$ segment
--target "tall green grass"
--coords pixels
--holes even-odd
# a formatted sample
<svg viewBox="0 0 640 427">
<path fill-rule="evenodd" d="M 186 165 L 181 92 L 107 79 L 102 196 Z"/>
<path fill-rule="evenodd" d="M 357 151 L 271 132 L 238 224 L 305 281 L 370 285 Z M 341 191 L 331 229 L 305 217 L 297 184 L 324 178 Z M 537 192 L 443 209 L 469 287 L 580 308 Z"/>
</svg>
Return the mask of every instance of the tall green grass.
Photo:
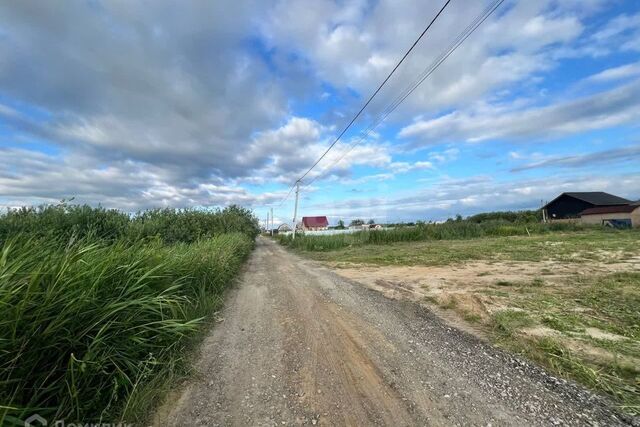
<svg viewBox="0 0 640 427">
<path fill-rule="evenodd" d="M 126 239 L 132 242 L 140 240 L 158 237 L 166 243 L 191 242 L 225 233 L 240 232 L 255 238 L 259 232 L 258 221 L 249 210 L 236 206 L 230 206 L 221 210 L 163 209 L 147 210 L 131 215 L 117 210 L 91 207 L 84 205 L 70 205 L 63 203 L 56 205 L 11 209 L 0 216 L 0 242 L 13 235 L 20 234 L 51 238 L 65 241 L 73 238 L 77 239 L 89 236 L 109 240 Z"/>
<path fill-rule="evenodd" d="M 51 238 L 55 239 L 68 240 L 73 236 L 77 238 L 89 235 L 112 240 L 126 236 L 131 219 L 128 214 L 115 210 L 109 210 L 102 208 L 95 208 L 88 206 L 68 205 L 64 202 L 56 205 L 10 209 L 0 215 L 0 242 L 18 234 Z"/>
<path fill-rule="evenodd" d="M 309 251 L 330 251 L 352 246 L 372 245 L 382 245 L 399 242 L 409 242 L 435 240 L 449 240 L 538 234 L 560 231 L 574 231 L 586 229 L 582 225 L 574 223 L 553 223 L 545 224 L 539 223 L 517 224 L 500 221 L 477 223 L 466 221 L 453 221 L 442 223 L 424 223 L 413 226 L 407 226 L 384 230 L 371 230 L 345 234 L 325 235 L 310 235 L 298 234 L 294 240 L 291 235 L 282 235 L 278 237 L 281 244 L 294 248 Z"/>
<path fill-rule="evenodd" d="M 206 319 L 220 304 L 223 291 L 231 282 L 252 249 L 258 230 L 257 221 L 250 211 L 235 207 L 217 211 L 157 210 L 139 213 L 133 216 L 116 211 L 82 206 L 60 206 L 14 210 L 0 217 L 0 425 L 17 424 L 35 412 L 49 420 L 63 419 L 69 422 L 90 422 L 139 421 L 158 396 L 163 380 L 184 369 L 185 348 L 193 343 Z"/>
<path fill-rule="evenodd" d="M 252 246 L 252 241 L 243 234 L 227 234 L 190 244 L 164 245 L 159 242 L 130 244 L 119 242 L 114 244 L 92 241 L 80 241 L 62 248 L 55 242 L 18 236 L 2 245 L 0 260 L 0 303 L 3 313 L 0 323 L 0 400 L 5 409 L 5 417 L 23 418 L 33 412 L 53 419 L 112 420 L 126 410 L 128 400 L 148 377 L 156 374 L 172 363 L 189 338 L 195 334 L 207 313 L 219 303 L 222 291 L 237 272 Z"/>
</svg>

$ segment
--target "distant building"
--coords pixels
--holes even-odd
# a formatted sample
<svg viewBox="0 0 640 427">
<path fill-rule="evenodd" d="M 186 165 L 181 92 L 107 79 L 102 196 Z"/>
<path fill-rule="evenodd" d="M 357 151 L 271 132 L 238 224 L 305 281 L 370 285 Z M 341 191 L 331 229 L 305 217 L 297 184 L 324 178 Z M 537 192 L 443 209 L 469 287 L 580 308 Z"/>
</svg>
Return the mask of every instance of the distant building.
<svg viewBox="0 0 640 427">
<path fill-rule="evenodd" d="M 558 220 L 577 219 L 583 211 L 591 208 L 628 205 L 632 203 L 631 201 L 605 192 L 564 192 L 543 207 L 543 215 L 546 220 Z"/>
<path fill-rule="evenodd" d="M 351 224 L 353 225 L 349 225 L 348 229 L 351 230 L 378 230 L 383 228 L 384 227 L 380 224 Z"/>
<path fill-rule="evenodd" d="M 587 209 L 581 212 L 581 222 L 588 224 L 598 224 L 610 226 L 617 228 L 623 228 L 640 227 L 640 201 L 626 205 L 616 206 L 595 207 Z"/>
<path fill-rule="evenodd" d="M 291 227 L 287 224 L 283 223 L 284 224 L 279 225 L 277 229 L 277 232 L 280 233 L 288 232 L 292 231 Z"/>
<path fill-rule="evenodd" d="M 315 216 L 311 217 L 302 217 L 302 229 L 310 231 L 323 230 L 327 230 L 329 225 L 328 220 L 326 216 Z"/>
</svg>

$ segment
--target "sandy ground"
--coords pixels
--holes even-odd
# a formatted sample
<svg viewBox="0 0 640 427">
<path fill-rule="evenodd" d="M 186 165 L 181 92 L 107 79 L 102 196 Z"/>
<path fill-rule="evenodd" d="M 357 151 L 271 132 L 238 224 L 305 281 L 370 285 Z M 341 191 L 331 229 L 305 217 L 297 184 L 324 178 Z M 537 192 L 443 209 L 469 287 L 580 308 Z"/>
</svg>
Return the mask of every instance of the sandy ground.
<svg viewBox="0 0 640 427">
<path fill-rule="evenodd" d="M 640 259 L 633 258 L 623 262 L 608 262 L 568 263 L 551 260 L 538 262 L 511 261 L 507 262 L 469 262 L 444 266 L 379 266 L 326 263 L 330 267 L 337 267 L 336 272 L 343 277 L 357 281 L 386 294 L 390 297 L 413 294 L 418 298 L 426 296 L 436 297 L 450 293 L 468 293 L 485 288 L 493 288 L 497 282 L 526 283 L 537 279 L 560 286 L 570 277 L 630 271 L 640 271 Z"/>
<path fill-rule="evenodd" d="M 389 298 L 411 301 L 425 305 L 448 323 L 458 328 L 487 340 L 485 325 L 494 313 L 507 309 L 519 310 L 511 304 L 511 299 L 519 295 L 512 287 L 508 288 L 496 284 L 503 282 L 515 285 L 531 283 L 535 280 L 542 280 L 547 287 L 544 292 L 551 293 L 560 291 L 577 276 L 590 276 L 620 272 L 640 271 L 640 257 L 632 257 L 620 262 L 615 254 L 605 253 L 602 261 L 591 261 L 587 263 L 571 263 L 549 260 L 538 262 L 509 261 L 505 262 L 484 262 L 478 261 L 454 264 L 446 266 L 381 266 L 326 263 L 341 276 L 357 282 L 382 293 Z M 564 345 L 588 359 L 600 364 L 617 363 L 637 371 L 640 362 L 640 358 L 623 355 L 601 348 L 587 341 L 563 334 L 553 329 L 539 325 L 521 330 L 521 334 L 533 337 L 552 337 L 561 341 Z M 586 328 L 585 335 L 601 340 L 618 341 L 625 338 L 594 328 Z M 507 291 L 509 297 L 505 298 L 492 295 L 489 291 Z M 464 320 L 467 315 L 477 316 L 480 322 L 471 322 Z M 453 310 L 441 308 L 454 302 Z"/>
<path fill-rule="evenodd" d="M 622 262 L 607 262 L 569 263 L 551 260 L 536 262 L 511 261 L 505 262 L 483 262 L 477 261 L 441 266 L 380 266 L 326 263 L 338 274 L 345 278 L 356 281 L 382 293 L 389 298 L 407 300 L 424 303 L 430 301 L 436 301 L 442 304 L 455 299 L 457 311 L 473 314 L 485 318 L 498 311 L 508 308 L 503 299 L 494 297 L 481 291 L 506 289 L 496 284 L 503 282 L 516 285 L 530 283 L 535 280 L 540 280 L 558 290 L 565 286 L 569 278 L 621 272 L 640 271 L 640 258 L 634 257 Z M 452 312 L 444 311 L 430 305 L 442 317 L 462 328 L 471 328 L 474 326 L 465 324 Z M 482 335 L 481 331 L 473 329 L 474 333 Z M 593 333 L 603 335 L 598 330 Z"/>
<path fill-rule="evenodd" d="M 153 424 L 160 426 L 223 425 L 471 425 L 624 425 L 621 416 L 609 409 L 606 402 L 572 383 L 557 379 L 539 368 L 495 348 L 445 323 L 428 310 L 413 302 L 389 299 L 382 294 L 341 277 L 314 262 L 300 259 L 270 241 L 260 238 L 240 282 L 230 293 L 222 317 L 203 344 L 197 366 L 198 375 L 158 411 Z"/>
</svg>

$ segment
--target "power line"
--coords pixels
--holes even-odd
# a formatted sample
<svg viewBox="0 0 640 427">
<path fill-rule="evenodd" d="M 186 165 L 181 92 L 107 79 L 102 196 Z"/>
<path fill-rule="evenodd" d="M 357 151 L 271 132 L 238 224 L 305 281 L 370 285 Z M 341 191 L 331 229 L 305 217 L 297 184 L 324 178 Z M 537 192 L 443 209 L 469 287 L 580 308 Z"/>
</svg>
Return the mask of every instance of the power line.
<svg viewBox="0 0 640 427">
<path fill-rule="evenodd" d="M 344 154 L 331 164 L 324 168 L 322 172 L 303 186 L 308 186 L 324 175 L 330 169 L 345 158 L 352 150 L 369 136 L 370 136 L 374 129 L 379 125 L 412 93 L 473 33 L 505 0 L 497 0 L 490 5 L 470 23 L 444 51 L 422 72 L 414 82 L 407 86 L 403 92 L 395 98 L 393 102 L 379 114 L 377 119 L 372 122 L 362 133 L 361 137 L 356 140 Z"/>
<path fill-rule="evenodd" d="M 366 102 L 352 119 L 321 156 L 316 161 L 296 182 L 292 187 L 282 203 L 288 198 L 296 184 L 306 177 L 328 153 L 336 144 L 360 116 L 365 109 L 388 81 L 424 36 L 443 12 L 452 0 L 447 0 L 438 12 L 403 56 Z"/>
<path fill-rule="evenodd" d="M 295 183 L 289 190 L 287 194 L 283 200 L 279 203 L 278 207 L 281 207 L 291 194 L 294 188 L 295 188 Z M 296 183 L 298 182 L 297 180 Z"/>
</svg>

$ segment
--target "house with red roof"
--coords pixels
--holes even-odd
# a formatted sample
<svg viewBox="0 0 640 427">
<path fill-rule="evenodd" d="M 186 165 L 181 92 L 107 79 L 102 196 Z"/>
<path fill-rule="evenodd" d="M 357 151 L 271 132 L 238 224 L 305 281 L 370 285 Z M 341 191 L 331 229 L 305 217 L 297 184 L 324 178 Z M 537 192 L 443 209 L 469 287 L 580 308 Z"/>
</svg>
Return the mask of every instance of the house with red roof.
<svg viewBox="0 0 640 427">
<path fill-rule="evenodd" d="M 326 216 L 306 216 L 302 218 L 302 226 L 303 230 L 309 231 L 326 230 L 328 229 L 329 224 L 328 220 Z"/>
</svg>

